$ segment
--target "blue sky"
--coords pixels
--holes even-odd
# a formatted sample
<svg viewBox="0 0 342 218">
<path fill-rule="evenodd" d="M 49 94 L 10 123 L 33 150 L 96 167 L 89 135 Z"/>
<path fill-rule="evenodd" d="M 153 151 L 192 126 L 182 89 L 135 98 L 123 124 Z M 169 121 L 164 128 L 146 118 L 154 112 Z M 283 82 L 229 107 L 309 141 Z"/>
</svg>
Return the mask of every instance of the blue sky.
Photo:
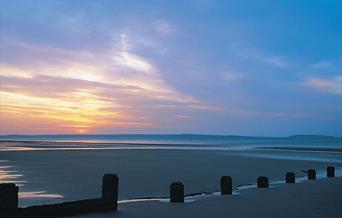
<svg viewBox="0 0 342 218">
<path fill-rule="evenodd" d="M 341 41 L 341 1 L 216 1 L 212 0 L 184 1 L 31 1 L 26 0 L 18 1 L 1 0 L 1 117 L 1 133 L 151 133 L 188 133 L 266 135 L 317 134 L 342 135 L 341 112 L 342 108 Z"/>
</svg>

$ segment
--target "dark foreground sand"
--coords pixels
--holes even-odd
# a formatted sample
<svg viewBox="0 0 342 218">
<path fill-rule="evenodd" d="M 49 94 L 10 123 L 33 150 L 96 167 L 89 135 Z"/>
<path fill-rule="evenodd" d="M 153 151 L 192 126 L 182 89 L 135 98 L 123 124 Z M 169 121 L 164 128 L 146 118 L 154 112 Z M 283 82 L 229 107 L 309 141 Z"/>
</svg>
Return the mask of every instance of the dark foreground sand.
<svg viewBox="0 0 342 218">
<path fill-rule="evenodd" d="M 181 217 L 188 218 L 192 217 L 201 218 L 253 217 L 262 217 L 266 218 L 281 217 L 315 217 L 319 218 L 324 217 L 328 217 L 335 218 L 342 217 L 342 178 L 330 178 L 326 179 L 313 181 L 308 181 L 298 184 L 286 184 L 280 185 L 275 188 L 246 190 L 239 195 L 227 196 L 218 196 L 214 198 L 204 200 L 190 203 L 180 203 L 175 204 L 154 202 L 134 203 L 119 206 L 119 211 L 112 213 L 95 214 L 82 216 L 77 216 L 84 218 L 93 218 L 97 217 L 102 218 L 110 217 L 123 218 L 130 218 L 134 217 L 141 218 Z"/>
</svg>

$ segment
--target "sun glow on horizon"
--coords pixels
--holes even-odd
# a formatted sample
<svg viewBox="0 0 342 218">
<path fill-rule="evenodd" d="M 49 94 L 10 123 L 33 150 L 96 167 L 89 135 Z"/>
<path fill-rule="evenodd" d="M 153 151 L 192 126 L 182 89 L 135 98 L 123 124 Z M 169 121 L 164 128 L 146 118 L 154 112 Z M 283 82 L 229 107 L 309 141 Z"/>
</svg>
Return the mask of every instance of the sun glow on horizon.
<svg viewBox="0 0 342 218">
<path fill-rule="evenodd" d="M 62 95 L 57 97 L 43 97 L 31 96 L 24 93 L 13 93 L 2 91 L 0 92 L 1 98 L 1 116 L 9 119 L 12 117 L 25 117 L 26 120 L 35 119 L 52 121 L 60 127 L 66 127 L 69 129 L 74 129 L 73 132 L 80 133 L 85 133 L 96 127 L 110 125 L 116 125 L 116 121 L 118 121 L 118 125 L 124 126 L 126 121 L 128 126 L 132 119 L 123 113 L 122 113 L 117 110 L 113 111 L 108 109 L 113 107 L 113 102 L 107 102 L 95 95 L 85 92 L 80 92 L 68 93 L 68 96 Z M 2 119 L 0 120 L 4 121 L 7 119 Z"/>
<path fill-rule="evenodd" d="M 166 84 L 157 68 L 146 59 L 130 50 L 129 42 L 126 38 L 124 42 L 120 39 L 119 43 L 124 44 L 123 50 L 111 49 L 103 54 L 89 53 L 75 53 L 65 49 L 49 47 L 19 43 L 15 44 L 20 48 L 44 57 L 44 61 L 40 61 L 35 64 L 25 62 L 21 65 L 1 64 L 1 88 L 0 92 L 1 98 L 1 111 L 0 115 L 5 118 L 0 120 L 1 133 L 11 132 L 15 127 L 16 119 L 25 117 L 28 126 L 30 122 L 34 125 L 45 123 L 51 127 L 47 130 L 42 127 L 37 127 L 37 129 L 53 133 L 58 132 L 69 132 L 82 134 L 95 132 L 99 129 L 124 128 L 149 128 L 154 125 L 154 118 L 149 114 L 149 110 L 161 110 L 160 104 L 182 105 L 189 108 L 206 107 L 203 103 L 190 96 L 179 92 Z M 107 58 L 108 52 L 112 58 Z M 146 109 L 145 113 L 141 112 Z"/>
</svg>

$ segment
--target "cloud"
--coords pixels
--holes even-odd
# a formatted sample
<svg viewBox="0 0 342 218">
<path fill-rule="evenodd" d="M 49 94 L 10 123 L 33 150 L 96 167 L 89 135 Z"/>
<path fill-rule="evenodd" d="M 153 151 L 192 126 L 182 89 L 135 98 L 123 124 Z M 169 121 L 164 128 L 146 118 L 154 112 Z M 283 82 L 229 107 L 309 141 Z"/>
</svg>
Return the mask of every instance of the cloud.
<svg viewBox="0 0 342 218">
<path fill-rule="evenodd" d="M 244 59 L 248 59 L 260 62 L 266 64 L 274 66 L 283 68 L 289 66 L 290 64 L 285 58 L 271 53 L 269 52 L 263 51 L 253 48 L 248 49 L 240 48 L 236 48 L 234 45 L 233 52 L 233 53 L 238 56 Z"/>
<path fill-rule="evenodd" d="M 129 37 L 127 34 L 120 34 L 120 37 L 118 41 L 114 36 L 113 42 L 114 41 L 113 45 L 114 45 L 110 52 L 110 55 L 112 59 L 110 64 L 111 66 L 122 67 L 121 71 L 122 70 L 127 71 L 132 74 L 132 70 L 134 71 L 138 71 L 138 73 L 143 73 L 147 75 L 154 76 L 157 74 L 156 70 L 152 63 L 145 58 L 138 55 L 133 52 L 134 46 Z"/>
<path fill-rule="evenodd" d="M 143 72 L 147 74 L 154 74 L 155 70 L 153 66 L 149 62 L 142 58 L 138 56 L 128 52 L 123 51 L 121 52 L 120 52 L 114 56 L 113 55 L 113 60 L 117 66 L 121 66 L 129 68 L 133 70 L 139 71 Z"/>
<path fill-rule="evenodd" d="M 175 115 L 176 118 L 184 120 L 183 119 L 185 120 L 190 119 L 193 117 L 190 115 Z"/>
<path fill-rule="evenodd" d="M 129 43 L 129 39 L 127 38 L 130 37 L 126 34 L 122 33 L 123 34 L 120 34 L 118 39 L 114 37 L 114 41 L 113 46 L 114 44 L 114 49 L 118 49 L 122 51 L 127 51 L 131 50 L 133 45 Z"/>
<path fill-rule="evenodd" d="M 327 93 L 337 95 L 342 95 L 342 76 L 335 76 L 337 77 L 327 78 L 311 78 L 306 80 L 303 84 L 308 87 L 324 93 Z"/>
<path fill-rule="evenodd" d="M 128 35 L 122 35 L 108 50 L 98 53 L 87 51 L 74 52 L 69 50 L 46 46 L 40 46 L 20 42 L 16 44 L 18 50 L 30 55 L 32 59 L 18 58 L 16 64 L 8 63 L 1 63 L 1 115 L 7 118 L 1 120 L 1 126 L 7 126 L 19 117 L 30 121 L 35 124 L 37 120 L 43 121 L 47 124 L 53 122 L 59 133 L 68 132 L 80 133 L 93 132 L 99 129 L 110 131 L 118 127 L 127 128 L 151 128 L 163 121 L 155 116 L 177 116 L 185 111 L 204 110 L 211 110 L 212 106 L 189 95 L 178 91 L 165 82 L 159 69 L 153 62 L 135 52 L 135 44 L 129 40 Z M 169 106 L 166 111 L 164 104 Z"/>
<path fill-rule="evenodd" d="M 284 58 L 276 56 L 271 56 L 259 55 L 258 59 L 266 63 L 268 63 L 275 66 L 281 67 L 285 67 L 289 65 L 287 61 L 284 60 Z"/>
<path fill-rule="evenodd" d="M 234 70 L 229 70 L 221 74 L 223 80 L 227 81 L 228 82 L 239 80 L 243 78 L 244 78 L 244 74 Z"/>
<path fill-rule="evenodd" d="M 173 30 L 170 24 L 166 20 L 161 19 L 154 21 L 152 24 L 153 27 L 155 31 L 161 35 L 166 35 L 170 34 Z"/>
</svg>

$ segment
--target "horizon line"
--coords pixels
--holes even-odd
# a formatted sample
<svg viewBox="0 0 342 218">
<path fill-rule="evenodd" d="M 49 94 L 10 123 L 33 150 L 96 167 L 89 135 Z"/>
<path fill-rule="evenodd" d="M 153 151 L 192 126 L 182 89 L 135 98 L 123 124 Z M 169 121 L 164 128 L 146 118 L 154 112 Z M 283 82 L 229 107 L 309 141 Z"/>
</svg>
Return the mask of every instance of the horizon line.
<svg viewBox="0 0 342 218">
<path fill-rule="evenodd" d="M 273 136 L 257 135 L 253 135 L 223 134 L 211 134 L 191 133 L 111 133 L 107 134 L 0 134 L 0 137 L 7 137 L 20 136 L 18 137 L 26 136 L 30 137 L 45 136 L 134 136 L 186 136 L 213 136 L 218 137 L 216 136 L 223 137 L 256 137 L 260 138 L 264 137 L 273 138 L 279 138 L 300 137 L 306 137 L 310 136 L 315 137 L 325 137 L 338 138 L 342 138 L 342 136 L 326 135 L 322 134 L 295 134 L 284 136 Z"/>
</svg>

